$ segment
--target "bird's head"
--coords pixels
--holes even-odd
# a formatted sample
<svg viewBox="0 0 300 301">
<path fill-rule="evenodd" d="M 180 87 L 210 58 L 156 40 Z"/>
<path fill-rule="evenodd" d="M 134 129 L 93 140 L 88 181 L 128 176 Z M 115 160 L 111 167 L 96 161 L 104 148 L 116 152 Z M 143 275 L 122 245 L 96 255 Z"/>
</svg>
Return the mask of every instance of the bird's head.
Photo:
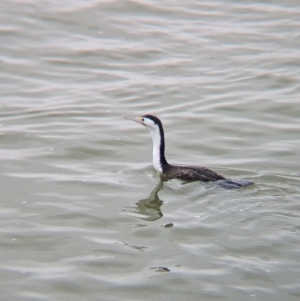
<svg viewBox="0 0 300 301">
<path fill-rule="evenodd" d="M 131 120 L 143 125 L 144 126 L 151 132 L 154 131 L 160 131 L 158 130 L 162 129 L 162 124 L 160 120 L 155 116 L 151 115 L 147 114 L 149 115 L 145 115 L 137 117 L 124 116 L 124 118 Z"/>
</svg>

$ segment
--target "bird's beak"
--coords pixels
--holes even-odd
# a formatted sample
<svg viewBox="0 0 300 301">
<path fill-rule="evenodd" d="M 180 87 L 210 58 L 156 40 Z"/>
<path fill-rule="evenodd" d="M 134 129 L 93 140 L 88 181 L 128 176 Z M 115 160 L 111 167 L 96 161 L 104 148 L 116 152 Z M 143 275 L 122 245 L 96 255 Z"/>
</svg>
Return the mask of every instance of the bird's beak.
<svg viewBox="0 0 300 301">
<path fill-rule="evenodd" d="M 142 117 L 138 117 L 124 116 L 125 119 L 131 120 L 136 122 L 145 126 L 145 125 L 142 119 L 144 119 Z"/>
</svg>

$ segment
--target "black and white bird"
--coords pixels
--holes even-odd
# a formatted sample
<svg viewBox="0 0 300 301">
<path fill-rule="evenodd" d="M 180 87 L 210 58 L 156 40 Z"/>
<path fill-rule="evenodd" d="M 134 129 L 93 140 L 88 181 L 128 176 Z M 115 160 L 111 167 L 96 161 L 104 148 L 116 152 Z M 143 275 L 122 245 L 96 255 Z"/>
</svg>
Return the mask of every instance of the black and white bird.
<svg viewBox="0 0 300 301">
<path fill-rule="evenodd" d="M 217 173 L 205 167 L 199 166 L 188 166 L 172 165 L 168 163 L 165 157 L 165 143 L 164 132 L 163 128 L 162 123 L 158 117 L 151 115 L 143 115 L 145 116 L 135 117 L 124 116 L 124 118 L 134 121 L 146 127 L 149 131 L 153 141 L 153 165 L 156 170 L 164 177 L 168 179 L 180 179 L 186 181 L 201 181 L 206 182 L 213 181 L 217 181 L 219 185 L 223 187 L 228 189 L 244 187 L 252 185 L 253 183 L 248 181 L 240 180 L 236 180 L 228 179 Z"/>
</svg>

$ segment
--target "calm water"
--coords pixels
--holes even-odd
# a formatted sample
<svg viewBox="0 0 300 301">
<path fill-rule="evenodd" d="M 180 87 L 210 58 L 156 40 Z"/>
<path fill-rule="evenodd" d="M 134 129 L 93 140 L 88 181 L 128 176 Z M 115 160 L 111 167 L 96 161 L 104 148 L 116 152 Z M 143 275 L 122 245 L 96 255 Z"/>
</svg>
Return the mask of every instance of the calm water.
<svg viewBox="0 0 300 301">
<path fill-rule="evenodd" d="M 0 3 L 0 86 L 1 90 L 0 107 L 0 192 L 0 254 L 1 300 L 196 300 L 299 300 L 300 296 L 300 155 L 300 103 L 300 6 L 299 1 L 187 1 L 11 1 Z M 184 184 L 178 181 L 161 182 L 152 167 L 151 140 L 147 131 L 139 125 L 122 118 L 124 114 L 136 116 L 146 113 L 156 114 L 164 121 L 167 143 L 167 158 L 171 163 L 196 164 L 207 166 L 228 177 L 251 180 L 257 184 L 250 188 L 230 192 L 204 183 Z"/>
</svg>

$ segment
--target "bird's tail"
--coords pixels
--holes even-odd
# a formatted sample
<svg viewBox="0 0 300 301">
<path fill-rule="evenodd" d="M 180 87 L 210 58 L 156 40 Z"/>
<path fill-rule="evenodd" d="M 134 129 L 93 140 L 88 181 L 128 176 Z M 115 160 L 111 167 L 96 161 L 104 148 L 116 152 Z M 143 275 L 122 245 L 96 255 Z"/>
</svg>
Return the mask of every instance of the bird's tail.
<svg viewBox="0 0 300 301">
<path fill-rule="evenodd" d="M 247 187 L 253 185 L 254 183 L 249 181 L 243 180 L 229 179 L 225 179 L 223 180 L 219 180 L 216 182 L 218 186 L 219 186 L 225 189 L 238 189 L 243 187 Z"/>
</svg>

